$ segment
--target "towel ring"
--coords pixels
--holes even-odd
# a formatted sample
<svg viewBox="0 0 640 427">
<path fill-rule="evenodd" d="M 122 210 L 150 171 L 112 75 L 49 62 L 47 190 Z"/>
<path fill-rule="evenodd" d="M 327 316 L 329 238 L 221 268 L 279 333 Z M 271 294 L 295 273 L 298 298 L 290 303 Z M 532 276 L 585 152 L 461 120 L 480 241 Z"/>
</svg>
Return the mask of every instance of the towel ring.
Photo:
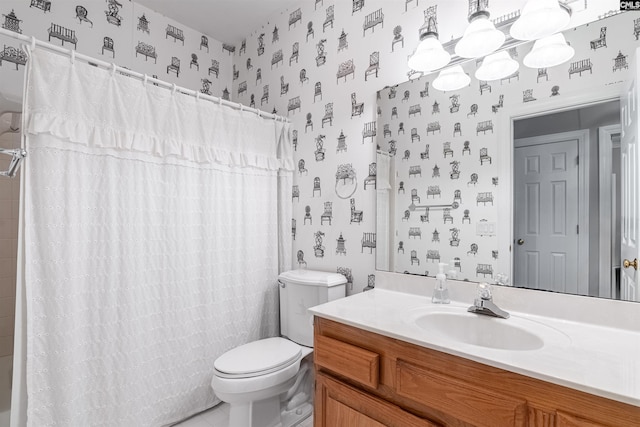
<svg viewBox="0 0 640 427">
<path fill-rule="evenodd" d="M 345 177 L 343 178 L 336 176 L 336 181 L 335 185 L 334 190 L 337 196 L 341 199 L 350 199 L 356 191 L 358 186 L 357 176 L 355 170 L 353 170 L 353 177 Z M 339 183 L 342 178 L 345 183 L 346 179 L 350 179 L 352 184 L 353 188 L 348 194 L 341 194 L 339 187 Z"/>
</svg>

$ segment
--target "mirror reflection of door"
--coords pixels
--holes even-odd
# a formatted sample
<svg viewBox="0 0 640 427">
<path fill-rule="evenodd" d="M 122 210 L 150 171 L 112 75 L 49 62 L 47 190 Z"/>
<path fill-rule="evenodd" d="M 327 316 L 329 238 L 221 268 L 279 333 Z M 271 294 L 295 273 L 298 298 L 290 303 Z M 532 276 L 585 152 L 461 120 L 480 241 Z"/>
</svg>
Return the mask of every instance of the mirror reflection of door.
<svg viewBox="0 0 640 427">
<path fill-rule="evenodd" d="M 621 157 L 620 147 L 621 129 L 620 125 L 610 125 L 599 128 L 598 139 L 599 196 L 599 208 L 600 222 L 599 233 L 600 245 L 599 262 L 600 276 L 598 297 L 620 299 L 620 275 L 621 261 L 620 256 L 621 234 L 619 215 L 621 211 L 620 206 L 621 170 L 620 171 Z"/>
<path fill-rule="evenodd" d="M 619 133 L 620 103 L 615 100 L 539 116 L 514 121 L 513 198 L 513 286 L 594 296 L 619 297 L 616 260 L 620 259 L 620 249 L 616 242 L 620 214 L 614 206 L 620 180 L 616 170 L 617 157 L 620 152 L 615 145 L 615 134 Z M 601 158 L 606 148 L 607 166 Z M 608 146 L 598 139 L 609 137 Z M 603 195 L 612 197 L 609 202 Z"/>
<path fill-rule="evenodd" d="M 516 140 L 514 151 L 514 207 L 516 211 L 514 222 L 516 243 L 514 247 L 514 285 L 523 287 L 578 294 L 578 276 L 579 190 L 585 183 L 579 181 L 579 139 L 571 134 L 557 134 Z M 588 292 L 585 286 L 580 293 Z"/>
</svg>

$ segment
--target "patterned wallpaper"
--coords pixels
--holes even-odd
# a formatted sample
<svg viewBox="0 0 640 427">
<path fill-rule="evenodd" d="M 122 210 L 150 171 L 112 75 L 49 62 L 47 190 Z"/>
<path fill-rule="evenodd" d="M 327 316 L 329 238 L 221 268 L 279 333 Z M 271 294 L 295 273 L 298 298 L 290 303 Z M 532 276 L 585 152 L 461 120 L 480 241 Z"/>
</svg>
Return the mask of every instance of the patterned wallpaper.
<svg viewBox="0 0 640 427">
<path fill-rule="evenodd" d="M 88 55 L 142 73 L 195 90 L 202 90 L 214 96 L 221 96 L 227 87 L 230 91 L 233 48 L 185 26 L 134 2 L 122 0 L 81 0 L 75 3 L 64 0 L 3 0 L 0 5 L 2 27 Z M 1 91 L 9 98 L 21 99 L 24 57 L 17 57 L 15 50 L 21 44 L 17 40 L 0 36 L 1 55 L 0 72 Z"/>
<path fill-rule="evenodd" d="M 430 87 L 435 76 L 426 77 L 381 91 L 379 122 L 384 131 L 378 135 L 378 144 L 383 150 L 393 153 L 397 173 L 393 180 L 395 195 L 395 228 L 397 238 L 392 246 L 395 257 L 395 271 L 434 275 L 439 261 L 451 264 L 461 279 L 478 280 L 496 273 L 508 273 L 498 268 L 499 250 L 496 234 L 489 230 L 497 230 L 497 188 L 501 180 L 511 178 L 498 175 L 495 126 L 499 121 L 508 119 L 508 109 L 522 103 L 531 103 L 541 99 L 565 96 L 595 87 L 619 84 L 627 75 L 629 54 L 640 44 L 635 38 L 640 35 L 640 24 L 636 25 L 633 14 L 620 14 L 564 32 L 567 40 L 576 51 L 570 62 L 546 69 L 530 69 L 523 66 L 514 74 L 497 81 L 483 82 L 473 79 L 469 87 L 453 92 L 441 92 Z M 522 59 L 532 46 L 526 43 L 508 51 L 514 59 Z M 413 201 L 415 205 L 452 205 L 448 207 L 412 210 L 408 208 Z M 480 63 L 472 61 L 465 65 L 465 71 L 472 76 Z M 591 141 L 593 158 L 597 155 L 597 141 Z M 599 222 L 595 216 L 591 221 Z"/>
<path fill-rule="evenodd" d="M 449 263 L 458 273 L 459 277 L 473 280 L 477 277 L 490 277 L 495 269 L 493 263 L 498 257 L 496 235 L 489 232 L 488 225 L 495 227 L 497 219 L 496 188 L 499 183 L 495 149 L 494 122 L 504 97 L 490 86 L 505 92 L 509 86 L 509 79 L 504 79 L 504 86 L 498 88 L 495 83 L 483 87 L 482 93 L 466 88 L 458 92 L 444 93 L 430 87 L 432 81 L 423 79 L 381 91 L 379 122 L 383 131 L 377 136 L 380 149 L 392 154 L 396 175 L 390 177 L 391 191 L 395 192 L 395 241 L 389 245 L 395 260 L 394 271 L 433 275 L 438 271 L 438 262 Z M 412 204 L 419 207 L 414 210 L 410 208 Z M 484 223 L 488 227 L 478 230 Z"/>
<path fill-rule="evenodd" d="M 399 271 L 432 272 L 432 258 L 427 261 L 427 251 L 440 249 L 432 241 L 437 227 L 441 245 L 449 245 L 459 239 L 458 246 L 466 253 L 475 242 L 479 246 L 474 260 L 461 264 L 474 278 L 478 264 L 492 264 L 495 260 L 493 237 L 468 237 L 479 220 L 495 221 L 496 162 L 480 161 L 480 149 L 487 148 L 488 157 L 495 158 L 495 134 L 488 128 L 477 131 L 481 122 L 497 123 L 505 107 L 490 108 L 500 104 L 500 95 L 504 95 L 502 105 L 553 95 L 552 86 L 560 85 L 559 95 L 588 88 L 606 65 L 609 76 L 616 52 L 610 47 L 587 53 L 578 49 L 574 61 L 592 58 L 592 73 L 572 74 L 571 85 L 566 85 L 570 63 L 548 70 L 548 76 L 536 81 L 537 70 L 521 70 L 520 78 L 490 83 L 492 91 L 486 90 L 481 94 L 478 82 L 472 79 L 471 86 L 454 94 L 437 93 L 429 85 L 434 76 L 419 77 L 408 69 L 406 61 L 418 43 L 417 33 L 428 5 L 416 0 L 394 2 L 369 0 L 340 1 L 317 0 L 312 2 L 301 2 L 299 8 L 284 11 L 265 22 L 261 28 L 249 34 L 235 56 L 232 97 L 236 101 L 287 116 L 293 123 L 297 168 L 292 191 L 294 250 L 294 266 L 346 272 L 350 281 L 349 293 L 359 292 L 368 285 L 376 264 L 376 208 L 377 178 L 376 145 L 388 152 L 390 140 L 396 139 L 396 156 L 403 157 L 406 149 L 411 150 L 406 165 L 422 167 L 422 174 L 404 178 L 406 196 L 409 206 L 411 189 L 420 187 L 421 203 L 453 203 L 458 189 L 463 198 L 458 209 L 452 210 L 453 224 L 444 218 L 442 211 L 432 211 L 430 227 L 422 228 L 422 239 L 411 237 L 422 265 L 411 264 L 411 249 L 405 249 L 406 262 L 398 266 Z M 439 0 L 439 27 L 442 40 L 462 33 L 466 24 L 457 5 Z M 391 118 L 391 110 L 377 112 L 377 91 L 409 79 L 409 98 L 403 102 L 404 90 L 397 88 L 398 116 Z M 591 6 L 581 13 L 606 13 L 614 3 L 607 1 Z M 514 11 L 500 2 L 494 18 Z M 454 189 L 443 185 L 455 176 L 454 167 L 460 171 Z M 441 185 L 441 195 L 427 195 L 428 186 Z M 628 29 L 615 37 L 634 40 L 633 31 Z M 426 145 L 430 143 L 430 160 L 419 158 Z M 591 24 L 588 37 L 598 38 L 599 27 Z M 445 142 L 450 142 L 454 154 L 444 157 Z M 441 176 L 430 182 L 436 162 Z M 399 231 L 406 246 L 409 239 L 408 230 Z M 441 261 L 447 262 L 454 257 L 442 250 Z M 411 213 L 411 221 L 420 222 L 420 212 Z M 420 138 L 411 141 L 411 130 L 415 127 Z M 478 113 L 470 115 L 472 103 L 478 104 Z M 469 184 L 474 173 L 478 175 L 477 184 Z M 397 135 L 400 121 L 406 131 Z M 384 133 L 384 124 L 389 124 L 390 135 Z M 427 132 L 429 124 L 441 129 Z M 428 86 L 430 96 L 420 96 Z M 470 217 L 462 222 L 466 208 Z M 441 112 L 433 111 L 436 100 Z M 453 134 L 459 121 L 461 131 Z M 467 139 L 470 151 L 463 151 Z M 416 104 L 421 110 L 409 112 Z M 523 92 L 531 88 L 530 98 Z"/>
<path fill-rule="evenodd" d="M 377 241 L 375 220 L 377 181 L 376 146 L 378 137 L 384 137 L 382 117 L 377 116 L 376 93 L 414 76 L 406 66 L 407 59 L 417 44 L 417 33 L 428 5 L 419 0 L 397 1 L 368 0 L 299 2 L 301 7 L 284 11 L 265 22 L 262 27 L 249 34 L 242 46 L 229 46 L 209 38 L 203 43 L 203 35 L 133 2 L 112 0 L 90 0 L 74 3 L 61 0 L 5 0 L 0 4 L 3 24 L 13 11 L 18 22 L 18 31 L 45 40 L 68 47 L 74 47 L 80 52 L 193 89 L 209 91 L 248 105 L 288 116 L 293 124 L 298 169 L 291 194 L 293 205 L 294 265 L 344 272 L 350 280 L 349 293 L 358 292 L 369 285 L 375 266 Z M 425 125 L 411 124 L 408 117 L 404 120 L 407 137 L 415 126 L 424 144 L 435 135 L 450 138 L 453 144 L 469 139 L 475 127 L 474 118 L 460 119 L 462 135 L 445 134 L 455 122 L 432 116 L 433 98 L 418 98 L 431 76 L 415 81 L 413 106 L 420 100 L 429 102 L 412 119 L 441 123 L 441 133 L 427 134 Z M 475 157 L 477 165 L 460 167 L 460 190 L 466 189 L 464 203 L 471 203 L 479 193 L 491 191 L 493 184 L 482 178 L 472 192 L 466 185 L 474 168 L 493 177 L 494 164 L 479 163 L 479 149 L 485 147 L 493 157 L 491 131 L 486 131 L 486 142 L 470 140 L 471 155 L 463 154 L 459 147 L 454 150 L 455 156 Z M 439 1 L 439 22 L 441 38 L 445 40 L 463 32 L 465 21 L 460 16 L 460 9 L 451 2 Z M 0 63 L 0 78 L 3 92 L 20 93 L 23 66 L 12 61 L 8 50 L 9 57 Z M 466 91 L 477 91 L 477 81 L 470 88 L 460 91 L 460 116 L 470 105 Z M 443 177 L 449 176 L 454 158 L 447 156 L 446 163 L 439 164 Z M 496 16 L 511 12 L 510 6 L 498 2 L 492 13 Z M 448 113 L 451 102 L 446 94 L 440 101 L 441 115 Z M 499 102 L 494 82 L 494 92 L 481 95 L 492 105 Z M 490 217 L 491 202 L 485 202 L 487 215 L 471 216 L 472 221 Z M 424 163 L 422 175 L 425 180 L 433 173 L 433 167 Z M 447 223 L 440 241 L 449 242 L 451 224 Z M 513 93 L 505 91 L 505 103 L 522 90 L 518 87 Z M 443 140 L 431 145 L 432 152 L 443 150 Z M 426 229 L 420 256 L 426 262 Z M 3 47 L 17 47 L 16 40 L 3 40 Z M 465 209 L 461 207 L 451 214 L 462 218 Z M 534 90 L 533 97 L 541 97 L 540 88 L 529 85 Z M 411 150 L 414 161 L 424 147 Z M 440 196 L 449 203 L 452 192 L 448 191 Z M 465 248 L 472 243 L 466 237 L 459 242 Z M 492 245 L 479 245 L 485 255 Z M 606 7 L 603 2 L 587 10 Z M 500 113 L 486 119 L 499 120 Z M 380 148 L 387 150 L 388 138 Z M 213 66 L 218 60 L 219 72 Z"/>
</svg>

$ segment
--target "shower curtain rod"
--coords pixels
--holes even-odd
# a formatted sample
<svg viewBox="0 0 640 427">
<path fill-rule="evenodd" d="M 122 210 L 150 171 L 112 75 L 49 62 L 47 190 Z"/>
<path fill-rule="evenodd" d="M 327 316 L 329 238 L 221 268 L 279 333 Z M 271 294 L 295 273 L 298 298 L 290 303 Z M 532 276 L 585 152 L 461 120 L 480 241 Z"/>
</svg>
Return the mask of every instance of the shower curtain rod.
<svg viewBox="0 0 640 427">
<path fill-rule="evenodd" d="M 222 98 L 204 94 L 198 91 L 179 86 L 159 79 L 118 66 L 114 63 L 110 63 L 90 56 L 78 53 L 71 49 L 66 49 L 37 39 L 33 36 L 25 36 L 0 27 L 0 35 L 6 36 L 15 39 L 28 43 L 33 49 L 36 45 L 61 54 L 69 56 L 71 60 L 78 59 L 82 60 L 92 65 L 101 66 L 106 69 L 112 69 L 130 77 L 134 77 L 143 81 L 149 81 L 158 85 L 187 95 L 194 96 L 199 99 L 203 99 L 243 111 L 248 111 L 256 114 L 260 117 L 270 118 L 278 121 L 289 122 L 288 118 L 236 103 L 222 99 Z"/>
</svg>

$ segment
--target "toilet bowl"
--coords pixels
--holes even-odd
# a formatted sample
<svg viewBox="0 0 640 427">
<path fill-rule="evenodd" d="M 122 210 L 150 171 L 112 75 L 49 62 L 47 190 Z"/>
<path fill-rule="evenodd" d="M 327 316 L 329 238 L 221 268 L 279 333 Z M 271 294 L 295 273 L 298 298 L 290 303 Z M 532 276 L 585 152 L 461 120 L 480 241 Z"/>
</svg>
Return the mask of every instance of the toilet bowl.
<svg viewBox="0 0 640 427">
<path fill-rule="evenodd" d="M 221 400 L 230 404 L 230 427 L 290 427 L 311 414 L 313 406 L 311 401 L 313 385 L 312 353 L 313 335 L 312 316 L 307 312 L 308 308 L 345 295 L 345 277 L 339 274 L 304 270 L 295 270 L 279 275 L 281 332 L 282 337 L 271 337 L 241 345 L 225 353 L 215 361 L 211 387 Z"/>
</svg>

